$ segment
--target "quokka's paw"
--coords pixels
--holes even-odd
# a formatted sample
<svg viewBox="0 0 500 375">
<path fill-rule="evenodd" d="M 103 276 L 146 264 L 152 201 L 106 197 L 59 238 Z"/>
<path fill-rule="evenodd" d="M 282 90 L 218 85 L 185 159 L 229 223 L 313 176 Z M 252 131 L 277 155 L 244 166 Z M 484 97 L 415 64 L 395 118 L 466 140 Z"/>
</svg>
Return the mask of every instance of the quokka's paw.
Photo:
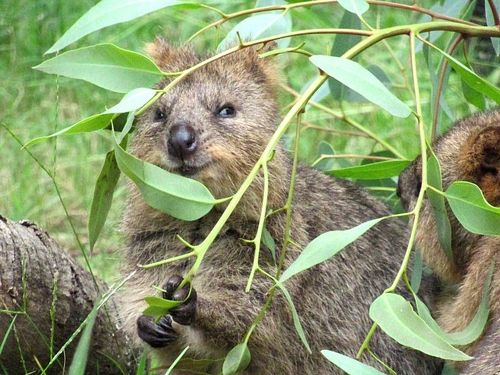
<svg viewBox="0 0 500 375">
<path fill-rule="evenodd" d="M 164 347 L 176 340 L 178 336 L 174 329 L 172 327 L 172 318 L 168 315 L 161 317 L 159 321 L 155 323 L 154 318 L 142 315 L 137 320 L 137 324 L 138 334 L 140 338 L 152 347 L 157 348 Z"/>
<path fill-rule="evenodd" d="M 191 288 L 189 283 L 177 290 L 183 279 L 177 275 L 171 277 L 164 286 L 163 298 L 171 300 L 183 301 L 181 304 L 174 308 L 169 312 L 175 322 L 184 325 L 189 325 L 193 323 L 195 318 L 196 312 L 197 293 L 194 288 Z"/>
</svg>

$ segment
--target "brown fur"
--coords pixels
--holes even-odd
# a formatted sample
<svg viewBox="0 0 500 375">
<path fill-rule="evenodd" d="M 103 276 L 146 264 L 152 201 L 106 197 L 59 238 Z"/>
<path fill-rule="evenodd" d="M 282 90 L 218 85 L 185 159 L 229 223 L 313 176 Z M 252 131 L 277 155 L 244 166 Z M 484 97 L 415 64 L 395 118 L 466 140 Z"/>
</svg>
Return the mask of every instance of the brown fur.
<svg viewBox="0 0 500 375">
<path fill-rule="evenodd" d="M 254 49 L 246 49 L 205 66 L 193 73 L 165 95 L 140 120 L 133 144 L 134 155 L 177 173 L 177 166 L 168 157 L 166 141 L 169 127 L 175 122 L 186 121 L 195 128 L 199 143 L 196 153 L 186 163 L 201 168 L 192 177 L 203 182 L 217 198 L 233 195 L 263 151 L 278 122 L 278 109 L 274 97 L 276 77 L 272 64 L 260 58 Z M 334 258 L 292 278 L 285 283 L 295 303 L 313 352 L 310 356 L 298 339 L 286 301 L 279 295 L 249 341 L 252 361 L 245 374 L 342 374 L 319 354 L 321 349 L 330 349 L 354 357 L 371 324 L 368 314 L 369 304 L 390 285 L 402 260 L 405 246 L 406 228 L 398 220 L 382 222 Z M 254 237 L 261 205 L 263 181 L 259 176 L 251 186 L 207 254 L 192 284 L 198 295 L 196 321 L 189 326 L 173 325 L 179 336 L 176 342 L 156 352 L 163 363 L 168 365 L 187 344 L 191 348 L 177 371 L 183 374 L 193 370 L 220 374 L 221 358 L 239 342 L 260 309 L 271 285 L 267 279 L 257 276 L 249 293 L 244 292 L 253 257 L 253 248 L 240 240 Z M 201 243 L 225 208 L 217 207 L 200 220 L 182 223 L 147 206 L 133 186 L 122 226 L 128 241 L 124 271 L 138 270 L 123 296 L 128 328 L 136 336 L 136 320 L 145 308 L 144 296 L 155 294 L 152 285 L 162 286 L 170 276 L 186 274 L 193 260 L 174 263 L 150 270 L 139 269 L 135 266 L 185 253 L 186 249 L 176 238 L 177 234 L 193 244 Z M 291 246 L 287 253 L 285 268 L 295 259 L 303 247 L 318 235 L 329 230 L 351 228 L 367 220 L 387 215 L 388 209 L 352 183 L 334 179 L 302 165 L 298 170 L 293 210 L 292 240 L 299 246 Z M 372 350 L 400 374 L 436 374 L 441 362 L 403 347 L 377 331 L 371 345 Z M 270 179 L 269 208 L 278 209 L 285 204 L 290 179 L 291 161 L 283 149 L 279 146 L 269 167 Z M 193 52 L 185 48 L 177 50 L 160 40 L 148 49 L 163 70 L 176 70 L 199 61 Z M 285 213 L 270 216 L 267 225 L 279 248 L 284 232 Z M 223 103 L 231 103 L 238 112 L 233 119 L 219 119 L 213 114 Z M 260 265 L 270 273 L 276 272 L 270 253 L 262 250 Z M 167 114 L 163 121 L 155 121 L 154 114 L 159 107 Z M 381 368 L 370 356 L 364 355 L 363 361 Z"/>
<path fill-rule="evenodd" d="M 439 243 L 433 213 L 429 203 L 425 202 L 417 236 L 417 245 L 422 251 L 426 262 L 442 279 L 459 287 L 456 295 L 444 298 L 437 314 L 440 325 L 448 332 L 464 330 L 473 318 L 481 301 L 481 294 L 486 277 L 492 263 L 495 263 L 495 271 L 489 292 L 491 319 L 497 322 L 500 317 L 500 237 L 476 235 L 465 230 L 450 211 L 449 216 L 452 229 L 453 261 L 446 256 Z M 435 142 L 433 147 L 440 162 L 443 178 L 443 188 L 446 189 L 453 181 L 463 180 L 475 183 L 480 187 L 489 203 L 496 206 L 500 206 L 500 111 L 496 111 L 474 115 L 457 123 L 448 132 Z M 481 372 L 474 372 L 464 369 L 464 374 L 500 374 L 500 352 L 499 331 L 491 329 L 498 326 L 498 322 L 491 326 L 480 340 L 466 349 L 476 357 L 466 368 L 471 369 L 482 368 Z M 420 186 L 421 162 L 418 158 L 400 177 L 399 190 L 404 205 L 409 209 L 414 207 Z"/>
</svg>

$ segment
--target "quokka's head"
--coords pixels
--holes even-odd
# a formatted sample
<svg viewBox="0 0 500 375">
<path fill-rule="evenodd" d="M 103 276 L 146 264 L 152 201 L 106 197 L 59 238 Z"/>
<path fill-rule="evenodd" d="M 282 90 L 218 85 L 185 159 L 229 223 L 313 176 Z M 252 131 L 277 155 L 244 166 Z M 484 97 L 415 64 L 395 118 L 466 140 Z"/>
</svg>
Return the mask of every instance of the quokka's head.
<svg viewBox="0 0 500 375">
<path fill-rule="evenodd" d="M 260 57 L 257 48 L 246 48 L 205 65 L 184 78 L 151 106 L 139 119 L 132 152 L 140 158 L 157 165 L 169 171 L 196 179 L 206 184 L 215 195 L 223 195 L 235 190 L 241 183 L 261 154 L 274 131 L 278 118 L 278 111 L 274 96 L 277 79 L 271 62 Z M 178 72 L 190 67 L 209 57 L 199 57 L 192 49 L 185 47 L 179 48 L 173 47 L 161 38 L 148 46 L 146 50 L 163 71 Z M 157 88 L 161 89 L 171 82 L 172 78 L 161 81 Z"/>
<path fill-rule="evenodd" d="M 443 183 L 443 189 L 447 189 L 454 181 L 462 180 L 472 182 L 479 186 L 488 202 L 495 206 L 500 206 L 500 109 L 492 111 L 473 115 L 458 122 L 447 132 L 435 141 L 433 148 L 440 163 Z M 398 193 L 406 209 L 411 210 L 414 206 L 420 190 L 422 170 L 421 158 L 419 157 L 399 176 Z"/>
</svg>

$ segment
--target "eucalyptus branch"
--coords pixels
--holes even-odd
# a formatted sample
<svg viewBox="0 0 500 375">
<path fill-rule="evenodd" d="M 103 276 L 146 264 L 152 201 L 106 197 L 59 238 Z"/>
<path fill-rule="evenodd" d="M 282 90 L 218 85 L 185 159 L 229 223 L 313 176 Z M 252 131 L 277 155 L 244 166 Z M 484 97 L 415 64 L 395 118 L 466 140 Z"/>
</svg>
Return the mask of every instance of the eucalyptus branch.
<svg viewBox="0 0 500 375">
<path fill-rule="evenodd" d="M 406 274 L 407 269 L 415 241 L 420 215 L 424 200 L 425 192 L 428 187 L 427 172 L 427 146 L 425 129 L 420 101 L 420 94 L 416 60 L 415 37 L 416 33 L 412 31 L 410 34 L 410 57 L 413 80 L 413 84 L 415 96 L 416 113 L 414 113 L 418 124 L 419 130 L 420 146 L 422 165 L 422 181 L 421 186 L 414 209 L 410 213 L 413 217 L 413 221 L 410 236 L 403 260 L 399 270 L 393 282 L 389 288 L 384 291 L 384 293 L 390 293 L 394 292 L 400 281 Z M 357 354 L 357 358 L 360 358 L 364 351 L 369 348 L 369 343 L 375 332 L 377 327 L 377 323 L 373 323 Z"/>
<path fill-rule="evenodd" d="M 301 111 L 297 115 L 297 120 L 294 144 L 294 149 L 292 166 L 289 189 L 287 199 L 285 206 L 286 217 L 285 220 L 285 225 L 281 250 L 276 274 L 276 280 L 280 277 L 286 256 L 287 248 L 291 238 L 291 234 L 293 207 L 293 200 L 295 189 L 298 161 L 299 147 L 299 143 L 301 132 Z"/>
<path fill-rule="evenodd" d="M 346 159 L 355 159 L 374 160 L 379 161 L 396 160 L 398 159 L 387 157 L 369 155 L 349 154 L 336 154 L 332 155 L 328 154 L 321 154 L 320 157 L 315 160 L 311 165 L 313 166 L 317 165 L 320 161 L 327 159 L 343 158 Z"/>
<path fill-rule="evenodd" d="M 312 123 L 302 120 L 302 122 L 305 126 L 302 128 L 302 132 L 310 129 L 313 130 L 327 132 L 335 134 L 343 135 L 347 136 L 366 137 L 370 138 L 365 134 L 361 132 L 353 131 L 341 130 L 329 128 L 327 128 L 312 124 Z"/>
<path fill-rule="evenodd" d="M 285 12 L 295 8 L 302 8 L 326 4 L 333 4 L 338 3 L 338 0 L 318 0 L 314 1 L 307 1 L 295 3 L 262 7 L 243 10 L 228 14 L 223 15 L 222 18 L 202 28 L 192 35 L 187 41 L 191 41 L 204 32 L 212 28 L 217 28 L 226 22 L 233 19 L 257 13 L 281 10 Z M 414 5 L 408 5 L 385 1 L 368 0 L 367 2 L 372 5 L 387 7 L 397 8 L 409 11 L 425 14 L 430 16 L 434 19 L 438 19 L 460 23 L 468 25 L 475 25 L 474 23 L 435 12 L 431 10 Z"/>
<path fill-rule="evenodd" d="M 269 190 L 269 176 L 267 164 L 266 162 L 262 164 L 263 184 L 263 190 L 262 203 L 260 217 L 258 227 L 254 238 L 251 242 L 253 243 L 254 247 L 254 258 L 249 278 L 246 287 L 245 291 L 249 292 L 255 273 L 259 267 L 259 262 L 260 250 L 262 239 L 262 235 L 267 214 L 267 206 Z"/>
<path fill-rule="evenodd" d="M 438 81 L 436 91 L 436 95 L 432 106 L 433 110 L 433 117 L 432 126 L 431 139 L 435 139 L 436 135 L 440 110 L 439 112 L 440 101 L 444 84 L 446 73 L 448 66 L 448 61 L 443 55 L 442 62 L 439 67 Z M 452 42 L 447 50 L 448 55 L 452 55 L 454 51 L 463 39 L 463 37 L 460 33 Z M 421 40 L 424 40 L 420 36 L 416 36 Z"/>
<path fill-rule="evenodd" d="M 343 114 L 337 112 L 319 103 L 312 101 L 311 100 L 308 104 L 324 112 L 329 114 L 335 118 L 340 120 L 355 128 L 368 137 L 380 144 L 399 158 L 405 159 L 404 155 L 403 155 L 396 149 L 382 139 L 376 134 L 359 123 Z M 288 92 L 297 97 L 301 95 L 291 88 L 285 85 L 280 86 Z"/>
</svg>

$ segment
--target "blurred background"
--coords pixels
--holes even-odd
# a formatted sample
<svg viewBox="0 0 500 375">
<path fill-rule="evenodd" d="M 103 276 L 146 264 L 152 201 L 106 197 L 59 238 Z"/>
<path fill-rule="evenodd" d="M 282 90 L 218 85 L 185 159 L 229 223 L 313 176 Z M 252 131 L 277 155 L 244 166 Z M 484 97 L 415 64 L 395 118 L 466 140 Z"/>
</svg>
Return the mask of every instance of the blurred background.
<svg viewBox="0 0 500 375">
<path fill-rule="evenodd" d="M 48 57 L 43 54 L 75 21 L 95 4 L 95 0 L 66 1 L 62 0 L 1 0 L 0 5 L 0 75 L 3 81 L 0 87 L 0 192 L 0 214 L 13 220 L 30 219 L 45 229 L 66 249 L 79 259 L 80 252 L 51 180 L 33 159 L 5 129 L 9 128 L 22 143 L 38 136 L 50 134 L 83 118 L 101 111 L 117 102 L 121 96 L 84 82 L 42 73 L 31 68 Z M 87 220 L 95 183 L 106 153 L 111 147 L 104 131 L 56 138 L 34 146 L 29 149 L 54 176 L 80 238 L 87 248 Z M 218 18 L 216 13 L 201 9 L 184 10 L 168 8 L 133 21 L 96 32 L 71 45 L 69 49 L 105 42 L 113 43 L 121 47 L 142 52 L 143 46 L 158 34 L 180 45 L 199 29 Z M 301 136 L 300 158 L 310 164 L 327 148 L 323 141 L 340 154 L 374 154 L 384 149 L 371 139 L 361 136 L 351 126 L 334 119 L 328 111 L 308 106 L 303 123 L 309 127 Z M 418 154 L 418 136 L 413 118 L 397 119 L 370 104 L 351 97 L 341 103 L 326 93 L 325 98 L 316 97 L 326 109 L 338 113 L 342 111 L 389 143 L 408 159 Z M 413 107 L 408 51 L 409 44 L 407 37 L 397 37 L 368 49 L 358 60 L 363 66 L 378 67 L 378 77 L 399 97 Z M 109 281 L 117 276 L 120 260 L 121 237 L 119 227 L 121 213 L 126 200 L 126 182 L 123 177 L 114 197 L 112 210 L 91 258 L 92 267 L 99 276 Z M 300 92 L 318 72 L 302 54 L 287 54 L 274 59 L 282 66 L 284 87 L 280 89 L 279 100 L 284 114 L 294 98 L 289 89 Z M 338 27 L 344 12 L 339 6 L 332 4 L 292 10 L 293 29 Z M 456 119 L 478 110 L 465 100 L 461 81 L 452 71 L 445 93 L 446 113 L 440 117 L 439 132 L 445 130 Z M 489 39 L 469 41 L 468 61 L 477 72 L 496 85 L 499 81 L 500 73 Z M 379 28 L 422 21 L 420 14 L 372 6 L 365 19 L 372 25 Z M 213 51 L 231 28 L 242 19 L 225 23 L 220 29 L 211 29 L 194 40 L 194 47 L 201 52 Z M 422 97 L 426 126 L 431 127 L 431 81 L 424 54 L 419 52 L 418 58 Z M 306 42 L 304 48 L 316 54 L 330 54 L 334 37 L 330 35 L 294 38 L 291 45 Z M 210 3 L 227 12 L 253 7 L 255 1 L 211 1 Z M 475 20 L 484 24 L 483 0 L 477 3 L 458 0 L 454 4 L 469 5 L 470 14 L 475 9 Z M 415 3 L 428 8 L 452 3 L 428 0 Z M 445 49 L 453 36 L 445 34 L 436 43 Z M 338 160 L 333 165 L 359 164 L 359 159 Z M 393 181 L 381 197 L 387 199 L 394 196 Z M 326 132 L 315 128 L 334 128 L 337 132 Z M 288 135 L 283 142 L 289 143 L 293 135 Z M 456 12 L 445 7 L 442 12 Z M 410 5 L 414 1 L 399 1 Z M 439 56 L 435 56 L 434 71 Z"/>
</svg>

